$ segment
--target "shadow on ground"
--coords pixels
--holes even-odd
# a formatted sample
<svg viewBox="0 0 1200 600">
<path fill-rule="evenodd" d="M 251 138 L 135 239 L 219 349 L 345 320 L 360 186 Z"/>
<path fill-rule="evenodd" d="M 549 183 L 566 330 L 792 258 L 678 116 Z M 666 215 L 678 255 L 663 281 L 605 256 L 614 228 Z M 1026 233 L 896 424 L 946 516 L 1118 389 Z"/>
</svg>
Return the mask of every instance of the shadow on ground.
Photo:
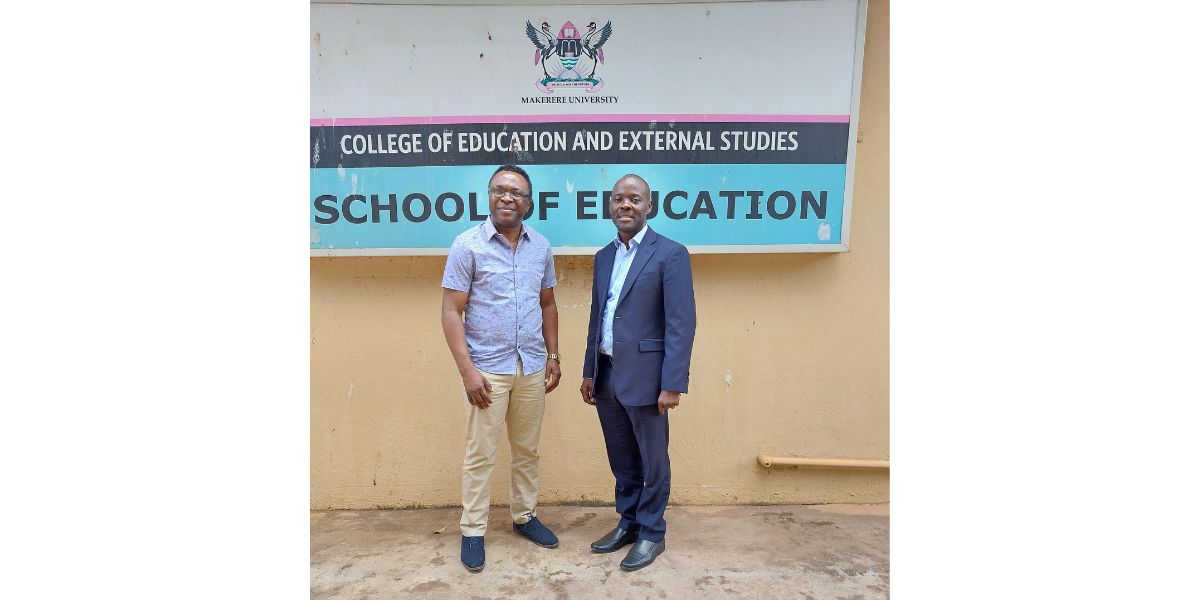
<svg viewBox="0 0 1200 600">
<path fill-rule="evenodd" d="M 558 549 L 542 549 L 513 533 L 506 507 L 493 507 L 486 537 L 487 566 L 481 573 L 468 573 L 459 562 L 459 509 L 375 511 L 324 511 L 311 513 L 311 597 L 320 600 L 406 597 L 459 599 L 524 598 L 738 598 L 881 599 L 889 597 L 889 522 L 887 505 L 833 505 L 811 506 L 775 505 L 771 506 L 673 506 L 668 509 L 667 551 L 648 568 L 626 574 L 618 565 L 626 550 L 600 555 L 590 553 L 589 544 L 615 526 L 617 519 L 612 507 L 547 506 L 539 508 L 539 518 L 560 536 Z"/>
</svg>

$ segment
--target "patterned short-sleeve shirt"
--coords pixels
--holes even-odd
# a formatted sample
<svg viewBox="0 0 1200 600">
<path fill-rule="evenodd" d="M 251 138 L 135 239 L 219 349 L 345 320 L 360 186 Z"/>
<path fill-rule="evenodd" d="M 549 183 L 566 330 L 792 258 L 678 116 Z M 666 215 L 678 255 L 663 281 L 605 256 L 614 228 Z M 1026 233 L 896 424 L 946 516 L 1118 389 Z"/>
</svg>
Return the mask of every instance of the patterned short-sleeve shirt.
<svg viewBox="0 0 1200 600">
<path fill-rule="evenodd" d="M 513 249 L 490 219 L 459 235 L 450 246 L 442 283 L 443 288 L 469 292 L 464 319 L 465 337 L 471 359 L 476 368 L 493 374 L 515 374 L 519 355 L 525 375 L 545 368 L 546 350 L 542 330 L 540 290 L 556 286 L 552 249 L 548 240 L 527 225 L 523 225 L 517 248 Z"/>
</svg>

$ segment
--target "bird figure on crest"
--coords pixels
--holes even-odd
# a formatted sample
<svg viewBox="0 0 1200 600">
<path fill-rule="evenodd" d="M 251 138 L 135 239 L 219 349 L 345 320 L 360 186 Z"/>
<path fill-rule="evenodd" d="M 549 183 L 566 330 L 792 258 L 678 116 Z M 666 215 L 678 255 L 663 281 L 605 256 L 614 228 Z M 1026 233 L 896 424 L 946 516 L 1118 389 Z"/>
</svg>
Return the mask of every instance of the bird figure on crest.
<svg viewBox="0 0 1200 600">
<path fill-rule="evenodd" d="M 546 65 L 547 59 L 553 57 L 556 52 L 556 40 L 554 35 L 550 32 L 550 28 L 548 22 L 542 22 L 540 30 L 535 28 L 527 19 L 526 26 L 526 34 L 535 47 L 534 64 L 541 64 L 547 79 L 551 78 Z"/>
</svg>

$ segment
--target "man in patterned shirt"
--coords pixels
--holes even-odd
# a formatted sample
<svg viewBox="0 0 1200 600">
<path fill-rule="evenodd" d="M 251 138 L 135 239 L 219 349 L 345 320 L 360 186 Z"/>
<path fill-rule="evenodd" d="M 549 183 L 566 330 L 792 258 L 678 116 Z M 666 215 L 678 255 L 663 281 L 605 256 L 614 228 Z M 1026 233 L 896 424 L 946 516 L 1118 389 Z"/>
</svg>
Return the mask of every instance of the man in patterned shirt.
<svg viewBox="0 0 1200 600">
<path fill-rule="evenodd" d="M 514 530 L 542 547 L 555 548 L 559 539 L 536 518 L 538 442 L 546 395 L 559 384 L 558 317 L 553 291 L 556 281 L 551 247 L 547 239 L 522 222 L 531 205 L 532 186 L 528 174 L 519 166 L 503 165 L 495 171 L 488 185 L 490 218 L 458 236 L 450 247 L 443 279 L 442 328 L 462 380 L 467 400 L 467 444 L 462 474 L 461 560 L 468 571 L 479 572 L 485 565 L 484 539 L 490 502 L 490 479 L 497 447 L 506 423 L 511 452 L 510 506 Z"/>
</svg>

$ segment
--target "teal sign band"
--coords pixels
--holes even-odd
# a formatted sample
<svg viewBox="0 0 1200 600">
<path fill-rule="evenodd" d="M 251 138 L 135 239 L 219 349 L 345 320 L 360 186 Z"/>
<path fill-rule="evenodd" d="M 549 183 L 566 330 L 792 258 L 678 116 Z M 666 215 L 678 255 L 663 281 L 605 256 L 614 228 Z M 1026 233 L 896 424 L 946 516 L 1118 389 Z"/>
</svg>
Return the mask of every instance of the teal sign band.
<svg viewBox="0 0 1200 600">
<path fill-rule="evenodd" d="M 607 196 L 616 180 L 630 172 L 646 178 L 657 201 L 648 223 L 656 230 L 689 246 L 837 246 L 841 244 L 846 164 L 551 164 L 522 166 L 532 177 L 534 204 L 525 222 L 547 237 L 554 247 L 598 247 L 614 239 L 614 226 L 606 216 Z M 466 165 L 460 166 L 311 168 L 310 241 L 311 250 L 396 249 L 447 249 L 455 236 L 488 216 L 487 184 L 497 165 Z"/>
</svg>

